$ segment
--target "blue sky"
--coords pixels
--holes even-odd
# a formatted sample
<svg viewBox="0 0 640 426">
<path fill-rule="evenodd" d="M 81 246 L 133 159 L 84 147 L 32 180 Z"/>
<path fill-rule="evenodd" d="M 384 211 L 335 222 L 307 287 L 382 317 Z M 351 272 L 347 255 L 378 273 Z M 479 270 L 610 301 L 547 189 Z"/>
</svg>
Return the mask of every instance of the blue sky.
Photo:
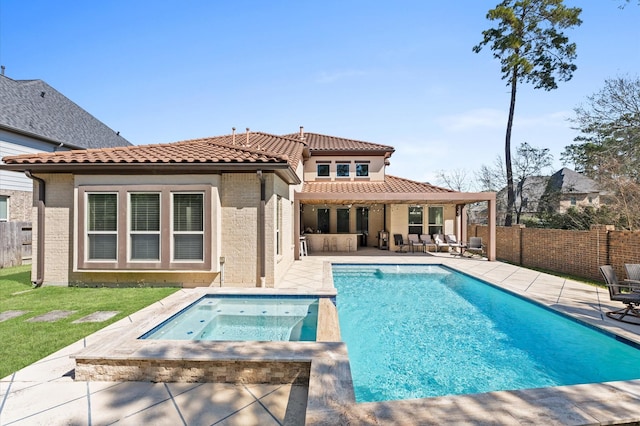
<svg viewBox="0 0 640 426">
<path fill-rule="evenodd" d="M 499 63 L 487 48 L 477 55 L 471 48 L 481 40 L 481 32 L 492 25 L 484 16 L 499 0 L 415 1 L 331 0 L 136 1 L 114 0 L 101 2 L 0 0 L 0 63 L 6 66 L 6 76 L 15 79 L 42 79 L 135 144 L 159 143 L 231 133 L 231 128 L 281 134 L 295 132 L 303 125 L 306 131 L 393 145 L 396 149 L 387 173 L 437 184 L 437 170 L 466 169 L 471 173 L 502 155 L 510 92 L 501 77 Z M 521 84 L 518 96 L 512 146 L 525 142 L 552 151 L 558 169 L 561 150 L 577 135 L 566 118 L 573 116 L 573 109 L 603 87 L 605 79 L 621 76 L 637 78 L 640 68 L 640 6 L 633 2 L 620 10 L 623 0 L 565 1 L 566 5 L 583 7 L 581 26 L 566 33 L 578 46 L 577 70 L 573 79 L 550 93 Z"/>
</svg>

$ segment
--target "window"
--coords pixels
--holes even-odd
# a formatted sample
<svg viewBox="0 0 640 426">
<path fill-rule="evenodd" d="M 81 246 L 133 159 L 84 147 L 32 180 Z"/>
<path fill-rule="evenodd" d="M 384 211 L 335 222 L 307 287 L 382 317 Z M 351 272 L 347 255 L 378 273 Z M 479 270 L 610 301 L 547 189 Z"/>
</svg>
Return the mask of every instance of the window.
<svg viewBox="0 0 640 426">
<path fill-rule="evenodd" d="M 201 193 L 173 193 L 173 260 L 178 261 L 202 261 L 204 258 L 204 195 Z"/>
<path fill-rule="evenodd" d="M 408 221 L 409 225 L 408 232 L 410 234 L 422 234 L 423 228 L 423 206 L 409 206 L 409 217 Z"/>
<path fill-rule="evenodd" d="M 349 219 L 350 215 L 350 209 L 337 209 L 337 233 L 348 233 L 350 230 L 350 223 Z"/>
<path fill-rule="evenodd" d="M 443 207 L 428 207 L 428 219 L 429 227 L 428 227 L 430 235 L 437 234 L 443 234 Z"/>
<path fill-rule="evenodd" d="M 330 176 L 329 171 L 329 164 L 317 164 L 317 176 L 320 177 L 328 177 Z"/>
<path fill-rule="evenodd" d="M 330 228 L 329 209 L 325 208 L 317 209 L 317 229 L 322 233 L 330 233 Z"/>
<path fill-rule="evenodd" d="M 570 202 L 571 206 L 575 206 L 577 203 L 576 197 L 570 197 Z"/>
<path fill-rule="evenodd" d="M 7 196 L 0 196 L 0 221 L 8 221 L 9 219 L 9 197 Z"/>
<path fill-rule="evenodd" d="M 282 197 L 277 195 L 276 216 L 276 224 L 275 222 L 276 227 L 275 231 L 276 237 L 276 254 L 278 255 L 282 254 L 282 238 L 281 234 L 282 222 Z"/>
<path fill-rule="evenodd" d="M 133 261 L 158 261 L 160 258 L 160 193 L 130 193 L 129 198 L 130 226 L 129 233 L 129 258 Z"/>
<path fill-rule="evenodd" d="M 369 175 L 369 164 L 367 163 L 356 163 L 356 176 L 359 177 L 368 177 Z"/>
<path fill-rule="evenodd" d="M 87 195 L 87 246 L 88 244 L 87 257 L 88 260 L 117 261 L 117 252 L 118 242 L 117 238 L 118 220 L 118 206 L 116 193 L 91 193 Z"/>
<path fill-rule="evenodd" d="M 350 164 L 337 164 L 336 167 L 336 173 L 337 177 L 349 177 L 349 174 Z"/>
<path fill-rule="evenodd" d="M 210 185 L 165 186 L 161 185 L 126 185 L 108 188 L 97 186 L 78 186 L 78 217 L 83 219 L 78 221 L 77 262 L 76 267 L 80 270 L 148 270 L 155 271 L 182 270 L 212 270 L 212 235 L 211 222 L 212 209 Z"/>
</svg>

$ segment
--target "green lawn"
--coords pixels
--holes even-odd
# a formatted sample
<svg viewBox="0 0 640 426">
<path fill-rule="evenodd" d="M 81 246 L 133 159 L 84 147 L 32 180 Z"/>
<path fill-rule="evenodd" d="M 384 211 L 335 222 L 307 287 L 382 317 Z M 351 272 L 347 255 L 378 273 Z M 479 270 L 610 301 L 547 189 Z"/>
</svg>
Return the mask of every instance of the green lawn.
<svg viewBox="0 0 640 426">
<path fill-rule="evenodd" d="M 0 378 L 4 378 L 14 372 L 96 331 L 177 291 L 177 288 L 89 288 L 67 287 L 46 287 L 33 289 L 30 281 L 31 265 L 0 269 L 0 313 L 11 310 L 24 310 L 29 312 L 19 317 L 0 322 Z M 24 320 L 49 312 L 53 310 L 72 310 L 77 312 L 67 318 L 53 322 L 41 322 L 31 323 Z M 104 322 L 73 324 L 71 322 L 96 311 L 120 311 L 118 315 Z"/>
</svg>

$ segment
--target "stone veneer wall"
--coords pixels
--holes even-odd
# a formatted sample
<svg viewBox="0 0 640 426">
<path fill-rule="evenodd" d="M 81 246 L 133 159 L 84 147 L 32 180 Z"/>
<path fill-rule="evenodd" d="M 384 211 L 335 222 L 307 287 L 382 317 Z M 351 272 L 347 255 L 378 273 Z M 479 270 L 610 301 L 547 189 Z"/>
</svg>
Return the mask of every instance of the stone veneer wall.
<svg viewBox="0 0 640 426">
<path fill-rule="evenodd" d="M 598 281 L 603 281 L 598 269 L 599 265 L 612 264 L 620 279 L 626 276 L 624 269 L 624 263 L 640 263 L 640 231 L 615 231 L 611 225 L 596 225 L 587 231 L 527 228 L 521 225 L 509 227 L 496 227 L 496 259 L 527 267 L 542 269 Z M 479 236 L 486 240 L 488 236 L 487 225 L 468 225 L 468 237 Z"/>
<path fill-rule="evenodd" d="M 207 382 L 245 384 L 251 383 L 274 384 L 308 384 L 310 372 L 310 362 L 257 361 L 191 360 L 123 360 L 93 359 L 89 360 L 76 358 L 75 381 L 138 381 L 202 383 Z"/>
</svg>

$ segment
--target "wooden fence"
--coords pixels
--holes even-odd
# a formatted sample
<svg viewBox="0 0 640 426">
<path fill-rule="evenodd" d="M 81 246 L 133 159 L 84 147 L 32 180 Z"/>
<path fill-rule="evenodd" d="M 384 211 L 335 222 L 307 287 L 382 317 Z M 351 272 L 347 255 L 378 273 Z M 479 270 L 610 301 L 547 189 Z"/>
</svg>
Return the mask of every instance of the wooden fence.
<svg viewBox="0 0 640 426">
<path fill-rule="evenodd" d="M 22 265 L 24 263 L 30 263 L 32 255 L 32 224 L 29 222 L 0 222 L 0 268 Z"/>
</svg>

